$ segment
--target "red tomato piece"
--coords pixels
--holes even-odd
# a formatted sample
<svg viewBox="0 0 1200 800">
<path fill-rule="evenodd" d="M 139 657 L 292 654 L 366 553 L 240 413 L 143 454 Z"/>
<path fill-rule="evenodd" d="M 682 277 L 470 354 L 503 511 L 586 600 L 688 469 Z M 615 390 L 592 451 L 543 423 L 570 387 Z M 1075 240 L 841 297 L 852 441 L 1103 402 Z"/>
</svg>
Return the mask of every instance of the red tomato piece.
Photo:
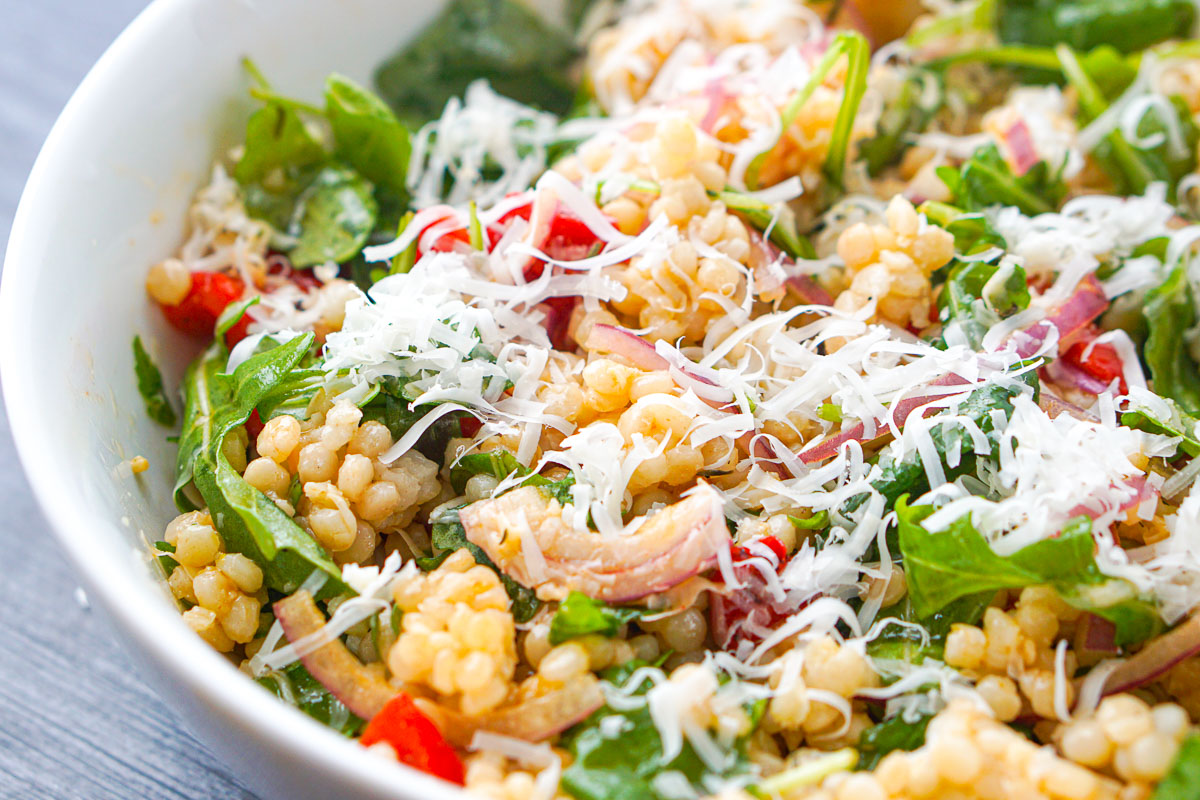
<svg viewBox="0 0 1200 800">
<path fill-rule="evenodd" d="M 733 573 L 741 585 L 727 594 L 714 594 L 710 607 L 710 623 L 717 645 L 734 653 L 742 641 L 759 642 L 762 638 L 759 631 L 773 629 L 796 610 L 778 600 L 772 593 L 760 568 L 773 566 L 775 574 L 781 574 L 788 561 L 786 548 L 776 537 L 767 536 L 755 541 L 766 546 L 774 557 L 772 566 L 761 550 L 736 545 L 731 547 Z M 722 583 L 723 577 L 718 573 L 712 580 Z M 758 561 L 758 565 L 751 564 L 752 559 Z"/>
<path fill-rule="evenodd" d="M 255 442 L 259 434 L 265 426 L 256 408 L 247 420 L 245 426 L 250 442 Z"/>
<path fill-rule="evenodd" d="M 1114 379 L 1119 381 L 1119 391 L 1123 394 L 1129 392 L 1124 378 L 1123 363 L 1117 351 L 1111 344 L 1105 343 L 1094 344 L 1097 332 L 1094 326 L 1082 334 L 1082 339 L 1072 344 L 1062 356 L 1065 361 L 1078 367 L 1089 375 L 1106 384 L 1110 384 Z"/>
<path fill-rule="evenodd" d="M 219 272 L 198 271 L 192 273 L 192 285 L 184 299 L 176 306 L 162 306 L 163 312 L 169 322 L 180 331 L 190 335 L 208 337 L 212 336 L 217 319 L 226 306 L 242 297 L 245 288 L 242 279 Z"/>
<path fill-rule="evenodd" d="M 445 739 L 435 724 L 418 709 L 409 695 L 399 692 L 368 723 L 360 739 L 362 745 L 369 746 L 379 742 L 387 742 L 395 750 L 400 762 L 459 785 L 464 785 L 465 772 L 463 763 L 457 752 Z"/>
</svg>

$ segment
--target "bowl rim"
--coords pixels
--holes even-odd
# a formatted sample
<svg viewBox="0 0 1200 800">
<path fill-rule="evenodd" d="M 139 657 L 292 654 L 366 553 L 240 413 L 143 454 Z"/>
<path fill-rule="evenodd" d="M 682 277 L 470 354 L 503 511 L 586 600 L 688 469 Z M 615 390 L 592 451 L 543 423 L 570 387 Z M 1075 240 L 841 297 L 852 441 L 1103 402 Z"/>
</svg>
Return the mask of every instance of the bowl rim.
<svg viewBox="0 0 1200 800">
<path fill-rule="evenodd" d="M 4 401 L 18 458 L 41 513 L 92 598 L 97 599 L 128 642 L 133 640 L 154 667 L 166 673 L 227 724 L 261 735 L 276 761 L 285 755 L 332 776 L 348 790 L 363 790 L 371 795 L 456 800 L 466 793 L 413 767 L 390 764 L 261 689 L 187 627 L 177 612 L 164 603 L 142 604 L 140 595 L 153 588 L 147 583 L 139 587 L 105 579 L 105 575 L 131 572 L 127 556 L 109 551 L 94 537 L 68 535 L 72 531 L 86 530 L 96 524 L 83 497 L 64 498 L 55 484 L 62 465 L 39 446 L 50 420 L 43 418 L 35 393 L 23 390 L 40 366 L 21 335 L 35 309 L 27 300 L 38 265 L 27 253 L 26 231 L 55 193 L 57 164 L 69 160 L 74 140 L 86 130 L 90 97 L 112 91 L 113 78 L 131 62 L 137 62 L 142 44 L 183 15 L 201 14 L 207 0 L 152 0 L 114 40 L 87 73 L 58 116 L 38 154 L 22 192 L 13 221 L 0 280 L 0 367 Z"/>
</svg>

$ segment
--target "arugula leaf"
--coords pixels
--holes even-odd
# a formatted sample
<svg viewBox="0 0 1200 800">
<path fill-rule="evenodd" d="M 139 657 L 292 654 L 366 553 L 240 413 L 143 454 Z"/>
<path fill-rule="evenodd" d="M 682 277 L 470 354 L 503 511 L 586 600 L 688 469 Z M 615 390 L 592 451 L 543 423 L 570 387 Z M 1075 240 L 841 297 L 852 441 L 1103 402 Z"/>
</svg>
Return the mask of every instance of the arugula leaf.
<svg viewBox="0 0 1200 800">
<path fill-rule="evenodd" d="M 405 179 L 411 147 L 408 130 L 401 124 L 392 111 L 376 94 L 341 75 L 333 74 L 326 79 L 326 114 L 334 136 L 334 155 L 372 183 L 378 189 L 386 189 L 399 198 L 407 197 Z"/>
<path fill-rule="evenodd" d="M 1019 386 L 1008 386 L 992 383 L 976 389 L 958 405 L 957 414 L 969 418 L 989 439 L 989 453 L 980 455 L 975 453 L 973 440 L 961 424 L 951 423 L 935 426 L 929 431 L 947 479 L 951 482 L 961 476 L 975 473 L 979 457 L 988 458 L 997 453 L 996 424 L 992 412 L 999 409 L 1009 419 L 1013 411 L 1012 401 L 1020 392 Z M 914 451 L 900 460 L 892 460 L 886 455 L 881 459 L 879 475 L 872 480 L 872 486 L 884 496 L 889 506 L 907 492 L 918 497 L 930 489 L 924 463 L 920 455 Z M 1032 383 L 1036 381 L 1036 374 L 1031 371 L 1023 374 L 1021 378 Z"/>
<path fill-rule="evenodd" d="M 563 743 L 572 754 L 572 763 L 562 774 L 561 787 L 578 800 L 675 800 L 678 796 L 654 779 L 666 773 L 678 773 L 681 790 L 685 783 L 698 795 L 707 794 L 703 780 L 710 771 L 685 739 L 680 754 L 665 762 L 662 740 L 647 707 L 643 705 L 630 710 L 618 710 L 605 706 L 565 733 Z M 719 775 L 726 778 L 746 773 L 749 769 L 743 738 L 726 752 L 726 762 Z M 615 685 L 622 684 L 631 671 L 625 670 L 607 672 L 606 680 Z M 643 684 L 638 693 L 643 693 L 649 688 Z"/>
<path fill-rule="evenodd" d="M 217 337 L 211 346 L 190 366 L 184 380 L 186 408 L 177 461 L 176 502 L 183 509 L 195 507 L 183 491 L 190 482 L 202 496 L 229 552 L 241 552 L 254 560 L 263 571 L 268 586 L 285 594 L 295 590 L 315 569 L 327 573 L 326 587 L 332 591 L 341 587 L 340 571 L 312 536 L 301 528 L 266 496 L 246 483 L 228 462 L 221 448 L 226 436 L 245 421 L 263 398 L 289 375 L 314 344 L 311 332 L 248 358 L 230 374 L 222 373 L 228 357 L 221 330 L 241 314 L 225 313 L 217 326 Z"/>
<path fill-rule="evenodd" d="M 879 723 L 863 731 L 858 744 L 860 758 L 855 770 L 872 771 L 886 754 L 896 750 L 907 751 L 916 750 L 924 744 L 928 725 L 933 718 L 933 714 L 922 714 L 913 722 L 905 721 L 902 714 Z"/>
<path fill-rule="evenodd" d="M 496 566 L 482 549 L 469 541 L 459 518 L 459 508 L 444 511 L 432 524 L 431 541 L 435 555 L 417 560 L 418 566 L 425 571 L 436 569 L 453 551 L 466 547 L 477 563 L 488 567 L 497 573 L 512 602 L 512 612 L 516 622 L 525 622 L 532 618 L 541 605 L 534 591 L 519 584 Z"/>
<path fill-rule="evenodd" d="M 1183 333 L 1196 324 L 1196 309 L 1183 263 L 1173 268 L 1162 284 L 1146 292 L 1143 308 L 1148 334 L 1143 350 L 1143 357 L 1152 377 L 1154 392 L 1177 403 L 1189 414 L 1200 414 L 1200 371 L 1183 343 Z"/>
<path fill-rule="evenodd" d="M 933 72 L 919 67 L 911 69 L 905 77 L 899 94 L 896 99 L 885 107 L 878 122 L 875 135 L 859 143 L 859 155 L 866 163 L 869 175 L 876 177 L 887 167 L 899 161 L 911 145 L 910 136 L 925 129 L 941 106 L 943 93 L 940 76 Z M 936 103 L 931 106 L 921 104 L 927 86 L 932 81 L 939 89 Z"/>
<path fill-rule="evenodd" d="M 945 229 L 954 236 L 956 253 L 968 254 L 980 252 L 990 246 L 1007 247 L 1006 241 L 992 227 L 985 215 L 980 212 L 968 212 L 949 204 L 929 200 L 919 206 L 919 211 L 930 221 Z"/>
<path fill-rule="evenodd" d="M 357 736 L 365 726 L 365 721 L 355 715 L 310 674 L 301 662 L 297 661 L 285 667 L 281 671 L 264 676 L 256 681 L 284 701 L 294 705 L 306 714 L 343 735 L 350 737 Z"/>
<path fill-rule="evenodd" d="M 1150 800 L 1192 800 L 1200 796 L 1200 734 L 1192 733 L 1183 741 L 1173 764 L 1169 771 L 1155 789 Z"/>
<path fill-rule="evenodd" d="M 1080 50 L 1087 50 L 1100 45 L 1110 45 L 1126 53 L 1136 52 L 1166 39 L 1188 35 L 1195 18 L 1195 6 L 1188 0 L 1000 0 L 997 9 L 997 32 L 1003 42 L 1050 46 L 1062 42 Z"/>
<path fill-rule="evenodd" d="M 1059 172 L 1052 172 L 1046 162 L 1040 161 L 1021 176 L 1016 176 L 993 142 L 977 149 L 973 155 L 957 169 L 947 166 L 937 168 L 937 174 L 949 189 L 954 199 L 954 204 L 969 212 L 980 211 L 994 205 L 1015 206 L 1029 216 L 1055 211 L 1067 192 Z"/>
<path fill-rule="evenodd" d="M 600 600 L 595 600 L 578 591 L 572 591 L 559 606 L 550 624 L 549 640 L 552 645 L 557 645 L 572 638 L 593 634 L 600 634 L 609 638 L 616 636 L 621 626 L 646 614 L 645 609 L 613 607 Z"/>
<path fill-rule="evenodd" d="M 567 77 L 576 52 L 569 35 L 548 25 L 540 16 L 514 0 L 453 0 L 434 21 L 376 71 L 375 81 L 380 93 L 402 120 L 418 125 L 439 115 L 450 98 L 461 96 L 471 81 L 486 77 L 498 94 L 560 114 L 570 110 L 575 92 Z"/>
<path fill-rule="evenodd" d="M 1173 400 L 1163 397 L 1162 401 L 1170 410 L 1169 416 L 1160 418 L 1155 416 L 1155 411 L 1135 401 L 1131 401 L 1129 407 L 1122 415 L 1121 424 L 1128 427 L 1152 433 L 1181 438 L 1178 448 L 1188 455 L 1194 457 L 1200 454 L 1200 420 L 1182 410 Z"/>
<path fill-rule="evenodd" d="M 341 165 L 331 164 L 320 171 L 298 198 L 297 212 L 298 222 L 293 224 L 289 232 L 297 238 L 297 245 L 288 253 L 293 265 L 299 268 L 318 265 L 330 261 L 341 263 L 358 254 L 366 242 L 375 224 L 379 209 L 371 184 L 354 170 Z"/>
<path fill-rule="evenodd" d="M 991 327 L 1002 319 L 1028 307 L 1031 297 L 1027 286 L 1025 270 L 1019 265 L 1007 265 L 1003 269 L 997 264 L 980 261 L 953 261 L 938 299 L 939 315 L 946 329 L 943 338 L 950 333 L 951 328 L 959 332 L 974 349 L 981 349 L 985 335 Z"/>
<path fill-rule="evenodd" d="M 814 67 L 807 82 L 795 94 L 781 113 L 781 134 L 789 129 L 803 107 L 843 55 L 847 57 L 848 65 L 843 101 L 836 119 L 825 164 L 826 175 L 835 188 L 841 189 L 842 179 L 852 126 L 865 88 L 866 73 L 869 68 L 870 45 L 858 31 L 839 31 L 818 63 Z M 757 188 L 759 172 L 777 141 L 755 157 L 747 168 L 745 182 L 751 188 Z"/>
<path fill-rule="evenodd" d="M 147 414 L 152 420 L 170 428 L 176 423 L 177 417 L 166 394 L 161 372 L 144 347 L 140 337 L 135 335 L 132 342 L 135 372 L 138 390 L 143 399 Z"/>
<path fill-rule="evenodd" d="M 1196 143 L 1200 135 L 1188 112 L 1179 110 L 1178 104 L 1172 104 L 1175 120 L 1163 121 L 1156 109 L 1154 118 L 1146 114 L 1139 126 L 1139 135 L 1161 133 L 1163 141 L 1155 147 L 1134 147 L 1119 128 L 1111 130 L 1093 152 L 1093 156 L 1116 185 L 1119 194 L 1142 194 L 1151 183 L 1158 181 L 1167 182 L 1172 200 L 1178 180 L 1194 168 Z M 1136 68 L 1109 46 L 1098 47 L 1083 59 L 1068 46 L 1060 44 L 1055 51 L 1067 82 L 1078 92 L 1080 111 L 1084 121 L 1092 121 L 1099 117 L 1136 77 Z M 1176 127 L 1184 133 L 1183 153 L 1174 156 L 1167 129 Z"/>
<path fill-rule="evenodd" d="M 947 529 L 932 534 L 919 523 L 934 510 L 928 506 L 908 506 L 903 497 L 896 502 L 899 530 L 899 547 L 903 554 L 909 595 L 918 617 L 928 617 L 957 599 L 986 592 L 1046 584 L 1052 586 L 1068 604 L 1112 621 L 1117 628 L 1116 643 L 1126 646 L 1150 638 L 1162 630 L 1162 621 L 1152 600 L 1140 597 L 1131 583 L 1102 574 L 1095 562 L 1090 520 L 1082 516 L 1070 522 L 1056 537 L 1031 544 L 1006 557 L 995 553 L 985 538 L 974 528 L 969 513 L 953 521 Z"/>
</svg>

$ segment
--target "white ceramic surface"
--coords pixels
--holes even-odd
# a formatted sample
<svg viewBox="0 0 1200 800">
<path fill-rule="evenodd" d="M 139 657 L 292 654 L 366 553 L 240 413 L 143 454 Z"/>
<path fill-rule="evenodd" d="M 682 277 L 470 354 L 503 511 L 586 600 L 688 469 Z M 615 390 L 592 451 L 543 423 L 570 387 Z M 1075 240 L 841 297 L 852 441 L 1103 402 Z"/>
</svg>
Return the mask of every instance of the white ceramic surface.
<svg viewBox="0 0 1200 800">
<path fill-rule="evenodd" d="M 130 342 L 136 332 L 149 339 L 173 382 L 198 346 L 171 333 L 141 289 L 146 266 L 170 254 L 181 240 L 187 206 L 216 153 L 235 140 L 247 110 L 240 58 L 251 55 L 280 91 L 304 97 L 318 97 L 324 76 L 335 69 L 359 80 L 434 14 L 440 3 L 427 0 L 156 0 L 118 39 L 88 75 L 56 123 L 33 169 L 13 226 L 0 291 L 0 376 L 18 450 L 40 505 L 90 594 L 110 616 L 142 666 L 144 675 L 218 756 L 264 798 L 457 798 L 461 794 L 422 773 L 385 763 L 264 692 L 185 628 L 148 555 L 146 542 L 156 540 L 173 511 L 170 495 L 173 452 L 161 429 L 146 418 L 134 383 Z M 138 453 L 150 458 L 151 470 L 134 479 L 124 461 Z"/>
</svg>

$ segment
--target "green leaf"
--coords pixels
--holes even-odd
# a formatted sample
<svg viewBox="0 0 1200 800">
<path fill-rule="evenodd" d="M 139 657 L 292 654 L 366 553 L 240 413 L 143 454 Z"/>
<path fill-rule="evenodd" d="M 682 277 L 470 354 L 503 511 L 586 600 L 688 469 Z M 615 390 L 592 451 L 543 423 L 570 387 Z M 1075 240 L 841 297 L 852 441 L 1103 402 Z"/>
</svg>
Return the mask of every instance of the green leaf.
<svg viewBox="0 0 1200 800">
<path fill-rule="evenodd" d="M 311 675 L 300 661 L 296 661 L 279 671 L 257 679 L 258 683 L 283 700 L 292 704 L 314 719 L 348 737 L 357 736 L 365 726 L 365 721 L 355 715 Z"/>
<path fill-rule="evenodd" d="M 667 762 L 664 757 L 662 740 L 645 705 L 629 710 L 618 710 L 605 706 L 564 734 L 564 743 L 572 755 L 572 763 L 562 774 L 562 788 L 578 800 L 676 800 L 676 795 L 665 793 L 654 779 L 666 772 L 676 772 L 699 795 L 707 794 L 703 780 L 709 771 L 686 740 L 679 755 Z M 726 752 L 728 762 L 718 775 L 726 778 L 746 773 L 750 767 L 744 755 L 744 738 Z M 617 685 L 623 683 L 630 670 L 607 673 L 606 680 Z M 644 693 L 648 687 L 643 685 L 638 693 Z"/>
<path fill-rule="evenodd" d="M 247 125 L 243 154 L 234 169 L 234 178 L 243 185 L 261 182 L 277 169 L 305 167 L 323 161 L 326 157 L 325 148 L 308 128 L 296 110 L 279 102 L 269 102 L 251 115 Z"/>
<path fill-rule="evenodd" d="M 879 723 L 863 731 L 858 746 L 861 757 L 855 769 L 869 771 L 873 770 L 884 756 L 893 751 L 909 751 L 916 750 L 924 744 L 928 725 L 933 718 L 933 714 L 921 714 L 915 721 L 907 722 L 901 714 Z"/>
<path fill-rule="evenodd" d="M 263 571 L 268 586 L 285 594 L 295 590 L 315 569 L 327 573 L 329 589 L 341 588 L 340 571 L 319 544 L 266 496 L 246 483 L 229 464 L 221 448 L 226 436 L 242 424 L 272 390 L 285 381 L 313 345 L 313 335 L 308 333 L 250 357 L 229 374 L 223 372 L 229 356 L 219 332 L 213 344 L 190 366 L 184 380 L 186 407 L 177 463 L 176 501 L 183 509 L 195 507 L 183 490 L 192 482 L 204 500 L 228 551 L 241 553 L 253 559 Z"/>
<path fill-rule="evenodd" d="M 1100 45 L 1110 45 L 1125 53 L 1135 52 L 1167 39 L 1188 35 L 1195 18 L 1195 6 L 1188 0 L 999 0 L 997 11 L 997 32 L 1003 42 L 1048 46 L 1065 43 L 1076 49 L 1087 50 Z"/>
<path fill-rule="evenodd" d="M 865 76 L 869 63 L 870 48 L 863 35 L 855 31 L 841 31 L 836 34 L 822 58 L 814 67 L 807 82 L 798 90 L 781 113 L 781 134 L 789 129 L 803 107 L 844 54 L 849 61 L 844 99 L 835 123 L 835 133 L 831 135 L 831 148 L 826 160 L 826 174 L 832 176 L 837 175 L 836 183 L 840 186 L 840 172 L 844 167 L 845 150 L 841 140 L 845 139 L 844 147 L 848 147 L 848 135 L 847 125 L 851 127 L 865 86 Z M 769 154 L 778 143 L 778 139 L 754 158 L 746 171 L 746 185 L 752 189 L 757 188 L 758 175 Z M 835 141 L 842 158 L 834 167 L 837 154 L 833 148 Z"/>
<path fill-rule="evenodd" d="M 867 78 L 870 67 L 870 45 L 862 34 L 855 31 L 838 33 L 835 41 L 845 35 L 848 66 L 844 86 L 843 100 L 831 131 L 829 147 L 824 167 L 825 174 L 833 190 L 839 193 L 844 192 L 844 174 L 854 123 L 863 97 L 867 88 Z"/>
<path fill-rule="evenodd" d="M 1155 416 L 1155 411 L 1133 399 L 1129 401 L 1128 409 L 1122 414 L 1121 425 L 1139 430 L 1171 437 L 1180 437 L 1179 449 L 1188 455 L 1194 457 L 1200 454 L 1200 420 L 1184 411 L 1170 398 L 1160 398 L 1170 411 L 1169 415 L 1161 418 Z"/>
<path fill-rule="evenodd" d="M 1153 381 L 1153 389 L 1159 395 L 1173 400 L 1189 414 L 1200 414 L 1200 372 L 1184 344 L 1183 333 L 1196 325 L 1196 312 L 1191 290 L 1188 284 L 1185 265 L 1181 263 L 1175 266 L 1161 285 L 1146 292 L 1143 308 L 1148 334 L 1143 350 L 1143 356 Z"/>
<path fill-rule="evenodd" d="M 578 591 L 572 591 L 558 608 L 550 624 L 549 640 L 552 645 L 557 645 L 572 638 L 593 634 L 599 634 L 611 638 L 617 635 L 622 625 L 646 615 L 645 609 L 612 607 L 602 601 L 593 599 Z"/>
<path fill-rule="evenodd" d="M 487 452 L 470 453 L 460 458 L 450 469 L 451 485 L 457 493 L 462 493 L 468 480 L 475 475 L 484 474 L 502 480 L 514 474 L 521 476 L 529 475 L 530 470 L 519 462 L 511 452 L 501 447 Z"/>
<path fill-rule="evenodd" d="M 930 434 L 947 480 L 951 481 L 976 472 L 979 458 L 991 458 L 998 452 L 996 422 L 992 411 L 1001 411 L 1007 420 L 1013 412 L 1012 400 L 1021 392 L 1020 385 L 1004 385 L 993 383 L 978 387 L 954 409 L 948 409 L 941 414 L 953 413 L 969 418 L 989 439 L 989 453 L 981 455 L 975 453 L 973 440 L 961 424 L 953 423 L 934 426 Z M 920 454 L 914 451 L 897 461 L 886 455 L 879 462 L 881 468 L 878 475 L 872 478 L 872 486 L 883 495 L 889 506 L 906 492 L 918 497 L 930 489 L 924 464 Z M 1029 371 L 1021 376 L 1022 380 L 1033 383 L 1036 390 L 1036 373 Z"/>
<path fill-rule="evenodd" d="M 886 167 L 897 163 L 911 145 L 910 136 L 924 131 L 942 104 L 941 78 L 933 72 L 920 68 L 913 68 L 907 74 L 899 94 L 894 101 L 885 106 L 878 123 L 875 135 L 859 142 L 859 157 L 865 161 L 870 175 L 876 178 Z M 939 87 L 937 103 L 931 106 L 921 105 L 927 82 L 934 82 Z"/>
<path fill-rule="evenodd" d="M 374 77 L 380 94 L 403 120 L 417 125 L 439 116 L 450 98 L 461 96 L 471 81 L 485 77 L 499 94 L 561 115 L 571 108 L 575 90 L 568 77 L 576 52 L 569 33 L 553 28 L 529 8 L 512 0 L 453 0 L 432 23 L 416 36 L 402 50 L 379 67 Z"/>
<path fill-rule="evenodd" d="M 1155 789 L 1150 800 L 1194 800 L 1200 796 L 1200 734 L 1192 733 L 1183 741 L 1173 764 L 1169 771 Z"/>
<path fill-rule="evenodd" d="M 301 528 L 268 497 L 245 481 L 228 463 L 223 454 L 218 453 L 215 464 L 205 458 L 197 463 L 194 481 L 206 503 L 227 550 L 244 554 L 252 559 L 262 568 L 266 585 L 284 594 L 291 594 L 317 569 L 327 574 L 324 594 L 336 593 L 336 589 L 342 587 L 340 570 L 311 535 Z"/>
<path fill-rule="evenodd" d="M 1066 186 L 1057 172 L 1052 173 L 1047 163 L 1041 160 L 1021 176 L 1016 176 L 994 143 L 979 148 L 957 171 L 950 167 L 939 167 L 936 172 L 953 194 L 955 205 L 969 212 L 980 211 L 993 205 L 1014 206 L 1029 216 L 1056 210 L 1066 193 Z"/>
<path fill-rule="evenodd" d="M 943 339 L 953 330 L 961 334 L 973 349 L 981 349 L 985 335 L 999 321 L 1028 307 L 1031 297 L 1027 284 L 1025 270 L 1019 265 L 1009 263 L 1003 267 L 997 264 L 981 261 L 956 261 L 952 263 L 938 300 L 940 318 L 947 330 L 943 335 Z"/>
<path fill-rule="evenodd" d="M 1131 583 L 1103 575 L 1095 563 L 1091 521 L 1085 517 L 1074 518 L 1055 538 L 1035 542 L 1006 557 L 995 553 L 985 538 L 974 528 L 969 513 L 953 521 L 944 531 L 929 532 L 919 523 L 934 510 L 927 506 L 908 506 L 903 497 L 896 502 L 899 530 L 899 546 L 903 555 L 909 596 L 919 618 L 929 617 L 956 600 L 981 593 L 1044 584 L 1052 586 L 1068 604 L 1112 621 L 1117 629 L 1116 644 L 1127 645 L 1146 640 L 1162 630 L 1162 621 L 1152 600 L 1140 597 Z"/>
<path fill-rule="evenodd" d="M 288 232 L 297 237 L 297 244 L 288 254 L 295 267 L 308 267 L 330 262 L 342 263 L 357 255 L 364 245 L 374 226 L 379 208 L 373 194 L 373 187 L 366 179 L 348 167 L 331 164 L 320 171 L 298 199 L 297 219 Z"/>
<path fill-rule="evenodd" d="M 152 420 L 170 428 L 176 424 L 177 417 L 166 394 L 163 379 L 159 369 L 145 349 L 139 336 L 134 336 L 132 343 L 134 367 L 138 390 L 143 399 L 147 414 Z"/>
<path fill-rule="evenodd" d="M 542 605 L 534 592 L 518 583 L 498 568 L 481 548 L 469 541 L 459 518 L 459 509 L 450 509 L 432 522 L 431 542 L 434 549 L 434 556 L 418 559 L 418 566 L 425 571 L 436 569 L 453 551 L 466 547 L 477 563 L 485 566 L 496 572 L 510 597 L 514 619 L 518 622 L 528 622 Z"/>
<path fill-rule="evenodd" d="M 327 78 L 325 92 L 327 117 L 333 133 L 335 157 L 354 168 L 358 173 L 373 183 L 377 189 L 385 189 L 401 199 L 407 195 L 405 180 L 410 152 L 409 133 L 388 106 L 376 94 L 345 77 L 334 73 Z"/>
<path fill-rule="evenodd" d="M 727 187 L 726 190 L 710 194 L 742 217 L 760 233 L 770 230 L 770 241 L 791 257 L 797 259 L 812 259 L 816 257 L 815 249 L 807 238 L 798 233 L 793 213 L 783 204 L 770 205 L 759 199 Z"/>
</svg>

